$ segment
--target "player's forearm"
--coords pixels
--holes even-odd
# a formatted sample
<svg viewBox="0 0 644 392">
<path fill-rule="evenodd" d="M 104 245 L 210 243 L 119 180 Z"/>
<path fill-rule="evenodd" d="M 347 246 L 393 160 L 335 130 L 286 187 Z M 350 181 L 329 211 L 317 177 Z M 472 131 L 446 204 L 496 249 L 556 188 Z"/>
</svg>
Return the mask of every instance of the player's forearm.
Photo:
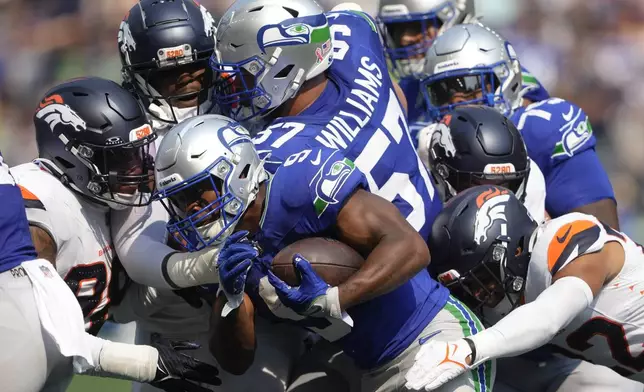
<svg viewBox="0 0 644 392">
<path fill-rule="evenodd" d="M 143 345 L 136 345 L 120 343 L 102 339 L 86 334 L 85 338 L 91 350 L 92 356 L 95 366 L 82 372 L 84 374 L 105 377 L 119 378 L 134 381 L 145 383 L 153 381 L 157 374 L 158 352 L 154 347 Z"/>
<path fill-rule="evenodd" d="M 417 233 L 403 231 L 398 233 L 385 235 L 378 244 L 371 252 L 362 267 L 344 283 L 338 286 L 341 310 L 344 310 L 394 290 L 428 266 L 430 259 L 429 251 L 425 243 Z"/>
<path fill-rule="evenodd" d="M 220 249 L 208 248 L 198 252 L 178 252 L 163 243 L 144 234 L 133 240 L 117 244 L 117 253 L 123 265 L 131 279 L 140 284 L 161 289 L 176 289 L 218 283 L 218 277 L 216 271 L 216 258 Z"/>
<path fill-rule="evenodd" d="M 566 277 L 560 279 L 542 293 L 532 302 L 516 309 L 493 326 L 469 338 L 474 344 L 476 348 L 475 365 L 490 359 L 505 357 L 513 357 L 542 346 L 547 343 L 563 328 L 567 325 L 592 302 L 593 296 L 590 287 L 583 281 L 576 277 Z"/>
<path fill-rule="evenodd" d="M 254 360 L 256 345 L 254 318 L 254 307 L 249 297 L 244 293 L 244 299 L 240 307 L 232 311 L 225 317 L 221 316 L 222 310 L 227 300 L 222 292 L 218 297 L 215 303 L 211 317 L 211 321 L 212 331 L 209 346 L 212 355 L 216 358 L 222 369 L 232 374 L 239 375 L 243 374 L 252 364 Z"/>
</svg>

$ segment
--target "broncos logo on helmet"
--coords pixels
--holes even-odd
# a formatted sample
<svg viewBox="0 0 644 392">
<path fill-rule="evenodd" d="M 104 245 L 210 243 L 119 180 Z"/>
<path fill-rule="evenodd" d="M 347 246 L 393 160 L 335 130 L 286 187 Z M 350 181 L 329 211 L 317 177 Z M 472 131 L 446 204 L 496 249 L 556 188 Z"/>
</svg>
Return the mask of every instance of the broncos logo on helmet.
<svg viewBox="0 0 644 392">
<path fill-rule="evenodd" d="M 435 128 L 432 134 L 430 143 L 432 152 L 437 145 L 444 149 L 446 156 L 451 157 L 456 157 L 456 149 L 452 139 L 450 130 L 448 126 L 441 122 L 442 123 L 437 123 Z"/>
<path fill-rule="evenodd" d="M 118 35 L 117 39 L 120 50 L 124 54 L 128 64 L 130 63 L 129 58 L 129 52 L 136 50 L 136 43 L 130 29 L 129 23 L 125 20 L 123 20 L 119 27 Z"/>
<path fill-rule="evenodd" d="M 478 209 L 476 215 L 474 242 L 478 245 L 487 241 L 487 232 L 496 220 L 501 220 L 507 224 L 507 219 L 505 213 L 506 205 L 510 197 L 509 191 L 496 188 L 491 188 L 477 196 L 476 202 Z M 507 227 L 504 223 L 501 229 L 503 235 L 506 235 Z"/>
<path fill-rule="evenodd" d="M 45 98 L 40 104 L 36 114 L 36 118 L 46 121 L 52 131 L 54 131 L 55 127 L 60 124 L 72 126 L 78 133 L 87 129 L 86 122 L 72 109 L 67 105 L 63 103 L 63 98 L 59 95 L 54 95 Z"/>
</svg>

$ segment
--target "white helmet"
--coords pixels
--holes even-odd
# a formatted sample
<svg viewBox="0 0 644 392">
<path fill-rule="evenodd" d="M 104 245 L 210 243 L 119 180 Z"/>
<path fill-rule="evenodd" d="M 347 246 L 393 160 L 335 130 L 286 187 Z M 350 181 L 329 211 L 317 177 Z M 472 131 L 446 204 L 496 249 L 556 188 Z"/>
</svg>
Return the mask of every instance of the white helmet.
<svg viewBox="0 0 644 392">
<path fill-rule="evenodd" d="M 510 43 L 496 32 L 479 23 L 457 25 L 449 29 L 435 40 L 425 56 L 424 77 L 421 81 L 421 89 L 425 98 L 430 118 L 434 121 L 438 121 L 446 113 L 461 105 L 487 105 L 495 108 L 504 115 L 508 116 L 521 105 L 522 89 L 521 67 L 514 49 Z M 470 99 L 455 103 L 450 102 L 454 94 L 458 93 L 471 95 L 477 92 L 482 94 L 480 98 Z"/>
<path fill-rule="evenodd" d="M 196 251 L 224 239 L 233 232 L 235 226 L 257 194 L 260 185 L 268 176 L 246 129 L 231 119 L 218 115 L 200 115 L 187 120 L 172 128 L 160 144 L 157 155 L 156 176 L 157 192 L 154 197 L 162 202 L 171 215 L 167 230 L 190 251 Z M 202 192 L 210 190 L 216 192 L 217 199 L 207 204 L 201 199 Z M 187 212 L 187 207 L 196 202 L 200 205 L 196 211 Z"/>
<path fill-rule="evenodd" d="M 214 100 L 223 112 L 238 121 L 259 120 L 297 94 L 304 82 L 320 74 L 329 68 L 332 62 L 332 42 L 327 19 L 321 7 L 314 0 L 238 0 L 228 9 L 222 18 L 218 27 L 216 53 L 211 57 L 211 66 L 215 72 L 216 82 Z"/>
</svg>

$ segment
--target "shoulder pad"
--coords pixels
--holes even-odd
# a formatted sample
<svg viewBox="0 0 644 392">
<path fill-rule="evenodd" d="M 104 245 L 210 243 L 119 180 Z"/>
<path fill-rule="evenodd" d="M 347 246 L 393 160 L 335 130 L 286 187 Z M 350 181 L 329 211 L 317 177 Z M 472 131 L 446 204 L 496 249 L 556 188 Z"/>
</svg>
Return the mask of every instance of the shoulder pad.
<svg viewBox="0 0 644 392">
<path fill-rule="evenodd" d="M 531 262 L 540 264 L 547 269 L 548 273 L 552 276 L 579 256 L 600 251 L 608 240 L 605 228 L 594 216 L 578 213 L 570 213 L 547 222 L 541 227 L 532 253 Z"/>
<path fill-rule="evenodd" d="M 551 98 L 546 100 L 534 103 L 522 110 L 517 111 L 511 118 L 523 135 L 528 149 L 540 156 L 534 159 L 538 161 L 545 158 L 555 161 L 565 160 L 582 151 L 594 147 L 596 142 L 589 119 L 585 112 L 578 106 L 565 100 L 557 98 Z"/>
<path fill-rule="evenodd" d="M 378 32 L 377 26 L 375 20 L 368 14 L 362 11 L 352 10 L 343 10 L 341 11 L 335 11 L 327 12 L 326 14 L 330 24 L 335 24 L 334 21 L 337 21 L 337 23 L 365 23 L 374 32 Z"/>
</svg>

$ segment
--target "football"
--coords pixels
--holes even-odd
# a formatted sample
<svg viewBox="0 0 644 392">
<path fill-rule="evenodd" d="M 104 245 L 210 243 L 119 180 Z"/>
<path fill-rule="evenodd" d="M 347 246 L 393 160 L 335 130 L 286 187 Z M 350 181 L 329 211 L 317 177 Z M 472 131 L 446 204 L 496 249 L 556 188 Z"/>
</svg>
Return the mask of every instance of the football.
<svg viewBox="0 0 644 392">
<path fill-rule="evenodd" d="M 299 253 L 310 262 L 316 272 L 324 281 L 333 286 L 337 286 L 345 281 L 363 265 L 365 259 L 349 246 L 337 240 L 327 238 L 315 237 L 298 241 L 284 248 L 274 257 L 271 268 L 274 274 L 291 286 L 297 286 L 300 281 L 299 273 L 295 268 L 292 260 L 295 254 Z"/>
</svg>

